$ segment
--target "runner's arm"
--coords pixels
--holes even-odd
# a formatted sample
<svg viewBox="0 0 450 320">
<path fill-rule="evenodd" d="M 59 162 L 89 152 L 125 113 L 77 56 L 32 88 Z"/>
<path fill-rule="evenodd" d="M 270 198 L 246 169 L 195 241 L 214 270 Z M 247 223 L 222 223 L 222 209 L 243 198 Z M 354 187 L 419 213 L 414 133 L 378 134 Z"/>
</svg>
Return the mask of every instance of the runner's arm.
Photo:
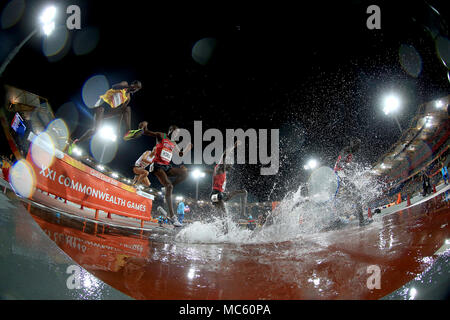
<svg viewBox="0 0 450 320">
<path fill-rule="evenodd" d="M 225 161 L 227 156 L 230 152 L 234 150 L 234 148 L 235 148 L 241 144 L 242 143 L 238 140 L 233 146 L 223 152 L 221 159 L 219 163 L 219 170 L 223 171 L 221 172 L 225 171 Z"/>
<path fill-rule="evenodd" d="M 164 134 L 160 132 L 154 132 L 147 129 L 147 125 L 145 125 L 142 129 L 144 130 L 143 135 L 148 135 L 146 136 L 154 137 L 160 140 L 162 140 L 164 138 Z"/>
<path fill-rule="evenodd" d="M 112 89 L 117 90 L 125 89 L 129 88 L 129 86 L 128 82 L 124 81 L 121 82 L 117 84 L 114 84 L 112 87 Z"/>
<path fill-rule="evenodd" d="M 184 155 L 184 153 L 189 152 L 192 148 L 193 144 L 192 143 L 188 143 L 190 144 L 183 149 L 185 150 L 180 150 L 179 146 L 177 144 L 176 146 L 177 150 L 179 153 L 179 155 L 180 157 Z"/>
</svg>

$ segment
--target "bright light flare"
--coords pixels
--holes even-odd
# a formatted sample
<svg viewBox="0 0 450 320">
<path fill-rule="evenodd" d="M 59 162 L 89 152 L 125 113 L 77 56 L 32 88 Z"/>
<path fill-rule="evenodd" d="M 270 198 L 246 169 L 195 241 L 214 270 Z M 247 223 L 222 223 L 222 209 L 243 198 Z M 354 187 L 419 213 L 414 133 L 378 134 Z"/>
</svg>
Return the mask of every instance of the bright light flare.
<svg viewBox="0 0 450 320">
<path fill-rule="evenodd" d="M 409 291 L 409 300 L 414 300 L 417 295 L 417 289 L 413 288 L 412 287 Z"/>
<path fill-rule="evenodd" d="M 100 137 L 105 140 L 109 140 L 115 142 L 117 139 L 117 137 L 115 133 L 113 128 L 109 126 L 104 126 L 100 129 L 99 134 L 100 132 Z"/>
<path fill-rule="evenodd" d="M 425 127 L 428 128 L 432 127 L 433 123 L 432 122 L 432 118 L 431 116 L 427 116 L 425 119 Z"/>
<path fill-rule="evenodd" d="M 56 7 L 52 6 L 50 6 L 45 9 L 42 13 L 39 19 L 42 25 L 42 29 L 45 35 L 48 36 L 55 30 L 55 24 L 54 19 L 56 15 L 56 11 L 57 13 Z"/>
<path fill-rule="evenodd" d="M 193 178 L 196 179 L 203 178 L 205 175 L 206 174 L 198 169 L 197 169 L 193 171 L 192 174 Z"/>
<path fill-rule="evenodd" d="M 46 24 L 48 24 L 52 22 L 56 15 L 56 7 L 54 6 L 49 6 L 51 7 L 47 7 L 42 13 L 40 17 L 40 19 L 41 23 Z"/>
<path fill-rule="evenodd" d="M 437 100 L 435 104 L 436 108 L 441 109 L 443 107 L 444 103 L 440 100 Z"/>
<path fill-rule="evenodd" d="M 318 164 L 317 160 L 313 159 L 312 159 L 310 160 L 309 160 L 307 164 L 304 167 L 305 170 L 311 170 L 315 169 L 318 165 Z"/>
<path fill-rule="evenodd" d="M 34 138 L 31 145 L 31 156 L 33 161 L 37 167 L 42 168 L 49 168 L 53 164 L 55 157 L 56 150 L 55 145 L 53 139 L 47 132 L 43 132 Z"/>
<path fill-rule="evenodd" d="M 73 150 L 73 153 L 77 156 L 81 156 L 83 153 L 81 149 L 77 147 L 76 146 Z"/>
<path fill-rule="evenodd" d="M 55 24 L 56 23 L 52 22 L 48 24 L 45 24 L 42 28 L 43 31 L 46 36 L 50 36 L 51 34 L 55 29 Z"/>
<path fill-rule="evenodd" d="M 399 109 L 400 105 L 400 99 L 397 97 L 393 95 L 388 95 L 384 100 L 383 112 L 387 115 L 388 115 L 395 112 Z"/>
</svg>

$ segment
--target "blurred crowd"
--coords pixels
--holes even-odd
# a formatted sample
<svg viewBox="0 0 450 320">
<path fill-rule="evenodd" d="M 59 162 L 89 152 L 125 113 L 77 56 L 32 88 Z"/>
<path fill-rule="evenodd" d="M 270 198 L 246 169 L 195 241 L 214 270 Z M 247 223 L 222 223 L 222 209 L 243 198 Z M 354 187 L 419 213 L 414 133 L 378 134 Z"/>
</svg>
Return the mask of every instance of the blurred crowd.
<svg viewBox="0 0 450 320">
<path fill-rule="evenodd" d="M 0 158 L 1 163 L 0 163 L 2 171 L 2 176 L 4 180 L 8 181 L 9 179 L 9 172 L 10 168 L 13 164 L 15 160 L 13 155 L 12 153 L 9 157 L 4 155 L 1 155 L 1 160 Z"/>
</svg>

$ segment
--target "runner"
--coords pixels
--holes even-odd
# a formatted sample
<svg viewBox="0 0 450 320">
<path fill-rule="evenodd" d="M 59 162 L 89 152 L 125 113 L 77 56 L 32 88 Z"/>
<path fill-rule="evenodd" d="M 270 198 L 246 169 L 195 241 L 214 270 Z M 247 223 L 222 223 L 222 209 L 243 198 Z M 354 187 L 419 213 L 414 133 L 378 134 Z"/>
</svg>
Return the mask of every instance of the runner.
<svg viewBox="0 0 450 320">
<path fill-rule="evenodd" d="M 241 206 L 241 217 L 245 217 L 245 212 L 247 201 L 247 191 L 243 189 L 233 191 L 228 194 L 225 193 L 226 183 L 226 175 L 229 170 L 233 167 L 229 164 L 225 164 L 226 157 L 234 148 L 240 145 L 240 141 L 237 141 L 234 146 L 225 151 L 222 156 L 218 164 L 217 164 L 212 172 L 212 192 L 210 196 L 211 201 L 214 206 L 219 209 L 223 217 L 227 216 L 228 214 L 227 210 L 224 203 L 239 195 L 242 196 L 243 202 Z"/>
<path fill-rule="evenodd" d="M 337 196 L 347 203 L 352 202 L 356 208 L 360 226 L 364 226 L 374 221 L 372 220 L 365 220 L 364 218 L 362 204 L 362 199 L 361 195 L 359 191 L 352 181 L 350 181 L 348 177 L 349 170 L 350 172 L 354 153 L 358 151 L 360 147 L 361 143 L 360 139 L 356 138 L 351 140 L 348 146 L 344 147 L 339 154 L 338 158 L 335 165 L 334 170 L 338 177 L 339 181 L 339 187 L 338 191 Z"/>
<path fill-rule="evenodd" d="M 173 208 L 172 195 L 173 187 L 185 180 L 188 175 L 187 169 L 183 166 L 179 167 L 173 167 L 171 162 L 173 153 L 174 151 L 178 151 L 181 156 L 191 148 L 192 144 L 189 145 L 185 150 L 181 151 L 175 142 L 179 134 L 179 130 L 177 126 L 171 125 L 167 134 L 159 132 L 152 132 L 147 129 L 147 122 L 143 122 L 138 126 L 143 129 L 143 134 L 148 136 L 155 137 L 157 141 L 155 148 L 155 152 L 153 160 L 153 173 L 158 179 L 163 186 L 165 191 L 165 199 L 167 203 L 169 211 L 169 217 L 170 221 L 174 226 L 179 227 L 183 225 L 177 221 Z M 169 178 L 175 178 L 172 183 Z"/>
<path fill-rule="evenodd" d="M 77 143 L 82 142 L 90 138 L 101 126 L 103 119 L 105 119 L 121 115 L 125 118 L 126 133 L 123 138 L 124 140 L 128 140 L 139 137 L 142 133 L 142 129 L 131 130 L 131 110 L 129 103 L 131 99 L 131 95 L 139 91 L 143 87 L 140 81 L 135 80 L 129 85 L 125 80 L 115 85 L 99 98 L 94 108 L 94 127 L 88 130 L 79 138 L 73 141 L 68 150 L 68 154 L 71 154 Z"/>
<path fill-rule="evenodd" d="M 132 183 L 133 186 L 137 184 L 142 182 L 145 186 L 149 187 L 150 186 L 150 182 L 148 178 L 149 171 L 150 173 L 152 169 L 151 166 L 148 172 L 146 169 L 147 166 L 152 165 L 156 147 L 151 151 L 147 150 L 140 157 L 135 163 L 135 165 L 133 168 L 133 172 L 135 173 L 135 177 Z"/>
</svg>

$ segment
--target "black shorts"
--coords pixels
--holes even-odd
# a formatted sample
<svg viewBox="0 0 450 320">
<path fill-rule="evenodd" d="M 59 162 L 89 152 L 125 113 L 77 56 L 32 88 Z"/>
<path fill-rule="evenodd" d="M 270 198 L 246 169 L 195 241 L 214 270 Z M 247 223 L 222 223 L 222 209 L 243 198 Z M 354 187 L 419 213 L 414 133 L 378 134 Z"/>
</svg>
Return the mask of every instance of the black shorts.
<svg viewBox="0 0 450 320">
<path fill-rule="evenodd" d="M 153 165 L 154 165 L 153 173 L 154 172 L 158 170 L 158 169 L 162 169 L 163 171 L 167 173 L 172 167 L 172 165 L 171 164 L 167 165 L 160 164 L 155 162 Z"/>
<path fill-rule="evenodd" d="M 221 192 L 218 190 L 213 189 L 212 193 L 210 195 L 210 199 L 212 203 L 215 203 L 219 201 L 225 201 L 225 200 L 227 196 L 225 192 Z M 213 196 L 216 195 L 217 195 L 217 200 L 215 201 L 213 200 Z"/>
</svg>

